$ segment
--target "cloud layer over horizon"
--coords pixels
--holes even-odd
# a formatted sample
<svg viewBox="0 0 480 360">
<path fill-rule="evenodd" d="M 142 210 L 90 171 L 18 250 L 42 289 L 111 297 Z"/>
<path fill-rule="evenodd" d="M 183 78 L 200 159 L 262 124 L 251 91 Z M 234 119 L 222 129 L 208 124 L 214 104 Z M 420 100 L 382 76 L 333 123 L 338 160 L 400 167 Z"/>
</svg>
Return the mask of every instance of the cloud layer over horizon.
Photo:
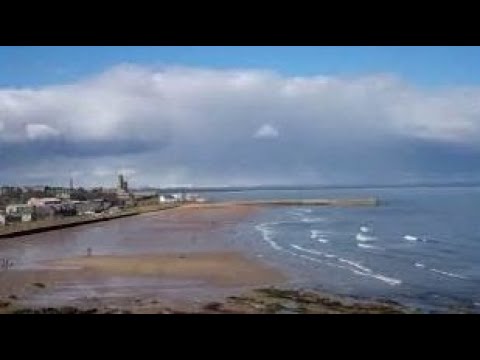
<svg viewBox="0 0 480 360">
<path fill-rule="evenodd" d="M 448 176 L 448 180 L 479 180 L 480 128 L 480 87 L 420 89 L 390 74 L 375 74 L 350 78 L 330 76 L 291 77 L 264 70 L 218 69 L 184 67 L 157 68 L 125 64 L 74 83 L 34 88 L 0 88 L 0 183 L 67 183 L 71 174 L 80 185 L 113 184 L 115 173 L 126 171 L 136 185 L 218 185 L 363 183 L 429 181 Z"/>
</svg>

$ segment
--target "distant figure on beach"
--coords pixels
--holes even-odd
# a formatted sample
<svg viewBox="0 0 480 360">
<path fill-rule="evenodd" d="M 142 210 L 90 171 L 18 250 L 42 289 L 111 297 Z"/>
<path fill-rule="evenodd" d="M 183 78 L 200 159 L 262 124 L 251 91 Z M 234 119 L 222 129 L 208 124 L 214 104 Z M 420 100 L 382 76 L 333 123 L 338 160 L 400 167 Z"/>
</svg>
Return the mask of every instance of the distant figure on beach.
<svg viewBox="0 0 480 360">
<path fill-rule="evenodd" d="M 2 259 L 1 268 L 5 270 L 7 270 L 13 266 L 13 262 L 8 259 L 4 259 L 6 258 Z"/>
<path fill-rule="evenodd" d="M 93 249 L 89 248 L 87 250 L 87 255 L 89 258 L 92 254 L 92 250 Z"/>
</svg>

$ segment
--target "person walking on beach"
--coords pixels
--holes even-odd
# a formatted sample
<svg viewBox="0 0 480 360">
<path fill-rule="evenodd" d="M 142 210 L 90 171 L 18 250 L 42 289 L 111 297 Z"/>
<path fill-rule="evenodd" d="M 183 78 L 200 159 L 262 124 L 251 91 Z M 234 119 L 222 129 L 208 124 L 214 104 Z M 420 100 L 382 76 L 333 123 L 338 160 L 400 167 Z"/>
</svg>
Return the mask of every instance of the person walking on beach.
<svg viewBox="0 0 480 360">
<path fill-rule="evenodd" d="M 92 250 L 93 249 L 89 248 L 87 250 L 87 257 L 90 257 L 92 254 Z"/>
</svg>

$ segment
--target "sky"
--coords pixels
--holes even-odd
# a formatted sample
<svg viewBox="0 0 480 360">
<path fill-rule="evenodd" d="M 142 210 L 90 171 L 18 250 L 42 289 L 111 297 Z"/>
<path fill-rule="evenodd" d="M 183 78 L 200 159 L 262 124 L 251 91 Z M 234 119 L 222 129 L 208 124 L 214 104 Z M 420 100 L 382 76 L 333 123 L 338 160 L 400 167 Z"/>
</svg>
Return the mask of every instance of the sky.
<svg viewBox="0 0 480 360">
<path fill-rule="evenodd" d="M 418 182 L 480 181 L 480 47 L 256 47 L 0 47 L 0 184 L 51 184 L 68 186 L 70 176 L 78 186 L 112 186 L 118 173 L 123 172 L 134 186 L 176 186 L 344 184 L 400 184 Z"/>
</svg>

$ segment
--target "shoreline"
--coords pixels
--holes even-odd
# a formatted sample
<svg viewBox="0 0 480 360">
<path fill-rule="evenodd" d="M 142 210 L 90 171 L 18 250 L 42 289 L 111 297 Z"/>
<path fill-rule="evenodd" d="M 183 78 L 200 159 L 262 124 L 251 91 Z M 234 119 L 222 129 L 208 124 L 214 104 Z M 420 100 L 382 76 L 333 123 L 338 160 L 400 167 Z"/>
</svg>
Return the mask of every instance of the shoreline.
<svg viewBox="0 0 480 360">
<path fill-rule="evenodd" d="M 123 299 L 123 302 L 106 301 L 100 302 L 93 299 L 78 305 L 37 307 L 20 307 L 16 306 L 2 312 L 6 314 L 393 314 L 415 314 L 420 312 L 415 309 L 408 308 L 392 301 L 384 301 L 368 299 L 357 299 L 305 290 L 299 290 L 282 287 L 271 287 L 259 287 L 243 292 L 238 295 L 227 296 L 223 299 L 215 301 L 205 301 L 194 305 L 190 304 L 172 303 L 156 298 L 137 298 Z M 0 300 L 0 314 L 2 305 Z"/>
<path fill-rule="evenodd" d="M 14 268 L 0 272 L 0 313 L 69 313 L 73 314 L 90 313 L 134 313 L 157 314 L 182 313 L 210 313 L 281 314 L 286 313 L 315 314 L 338 313 L 417 313 L 417 311 L 392 301 L 369 298 L 356 298 L 330 293 L 311 291 L 307 288 L 295 289 L 279 268 L 241 250 L 232 249 L 224 240 L 224 230 L 262 208 L 262 206 L 223 203 L 212 206 L 208 204 L 193 204 L 180 206 L 167 212 L 152 212 L 134 221 L 121 222 L 114 226 L 113 241 L 128 248 L 117 253 L 106 241 L 104 251 L 99 243 L 94 249 L 93 256 L 85 256 L 81 249 L 65 254 L 60 247 L 58 254 L 49 254 L 48 260 L 39 262 L 28 257 L 27 268 Z M 57 242 L 55 232 L 44 235 L 41 242 L 30 238 L 27 243 L 12 241 L 4 242 L 5 249 L 45 248 L 48 252 Z M 128 226 L 138 227 L 142 232 L 140 238 L 123 235 Z M 162 245 L 155 250 L 138 253 L 143 240 L 154 246 Z M 120 287 L 123 278 L 136 284 L 123 294 Z M 70 243 L 70 229 L 58 236 L 61 245 Z M 89 234 L 88 228 L 80 231 L 88 240 Z M 103 241 L 103 232 L 95 233 L 98 239 Z M 63 292 L 65 287 L 74 291 L 73 295 Z M 96 286 L 104 286 L 98 292 Z"/>
<path fill-rule="evenodd" d="M 379 200 L 375 198 L 366 198 L 362 199 L 285 199 L 238 201 L 208 202 L 204 203 L 179 203 L 142 206 L 136 207 L 118 214 L 102 214 L 98 217 L 84 216 L 76 216 L 69 218 L 62 218 L 51 220 L 42 220 L 25 223 L 11 224 L 0 228 L 0 240 L 33 234 L 63 229 L 78 226 L 113 220 L 137 215 L 182 207 L 187 208 L 210 208 L 244 206 L 334 206 L 378 206 Z"/>
</svg>

